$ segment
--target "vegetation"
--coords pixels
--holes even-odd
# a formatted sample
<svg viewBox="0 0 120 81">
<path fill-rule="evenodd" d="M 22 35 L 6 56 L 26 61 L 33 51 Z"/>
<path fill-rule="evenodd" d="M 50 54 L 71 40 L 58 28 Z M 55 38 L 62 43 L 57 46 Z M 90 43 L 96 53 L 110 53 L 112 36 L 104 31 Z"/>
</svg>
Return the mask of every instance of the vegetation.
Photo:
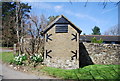
<svg viewBox="0 0 120 81">
<path fill-rule="evenodd" d="M 3 52 L 1 53 L 0 54 L 0 60 L 2 60 L 4 62 L 18 65 L 24 65 L 22 64 L 27 65 L 32 64 L 33 67 L 34 65 L 34 67 L 43 61 L 43 59 L 42 55 L 36 54 L 34 55 L 36 56 L 30 56 L 30 62 L 28 59 L 29 56 L 25 54 L 20 55 L 16 56 L 11 52 Z M 29 62 L 28 63 L 28 61 L 29 61 Z"/>
<path fill-rule="evenodd" d="M 26 50 L 27 51 L 27 55 L 35 56 L 36 52 L 38 54 L 39 49 L 41 49 L 42 51 L 43 45 L 43 39 L 41 39 L 42 37 L 41 33 L 44 28 L 45 28 L 48 23 L 47 19 L 42 14 L 40 17 L 32 15 L 29 15 L 30 9 L 31 11 L 31 6 L 28 5 L 28 3 L 16 2 L 3 2 L 2 5 L 2 21 L 5 23 L 2 23 L 2 29 L 1 27 L 2 35 L 2 41 L 0 41 L 1 44 L 2 42 L 2 47 L 8 47 L 12 46 L 12 48 L 15 43 L 16 45 L 16 47 L 21 47 L 17 49 L 19 51 L 17 51 L 19 55 L 24 53 L 24 51 Z M 23 42 L 26 43 L 23 40 L 25 36 L 30 36 L 31 38 L 28 45 L 30 46 L 24 46 Z M 24 50 L 23 47 L 26 49 Z"/>
<path fill-rule="evenodd" d="M 13 62 L 13 60 L 14 56 L 12 52 L 4 52 L 0 53 L 0 60 L 2 60 L 4 62 L 8 63 Z"/>
<path fill-rule="evenodd" d="M 35 56 L 32 56 L 30 57 L 31 61 L 36 62 L 34 63 L 43 62 L 43 57 L 41 55 L 35 54 Z"/>
<path fill-rule="evenodd" d="M 59 16 L 50 16 L 47 21 L 47 18 L 43 15 L 45 14 L 39 15 L 41 16 L 37 16 L 30 14 L 29 14 L 31 9 L 31 5 L 30 7 L 28 3 L 19 2 L 15 2 L 11 0 L 11 2 L 2 2 L 2 21 L 5 23 L 2 23 L 2 27 L 0 31 L 1 32 L 2 30 L 2 41 L 1 39 L 0 43 L 2 43 L 2 47 L 13 47 L 14 44 L 16 44 L 16 48 L 19 55 L 25 54 L 24 53 L 24 51 L 28 52 L 26 53 L 28 57 L 27 61 L 28 60 L 31 61 L 29 57 L 32 56 L 34 56 L 35 59 L 36 58 L 38 57 L 35 57 L 35 53 L 36 54 L 42 53 L 43 55 L 42 51 L 43 53 L 43 47 L 44 43 L 42 33 L 43 29 L 51 22 Z M 30 37 L 29 44 L 25 46 L 23 45 L 27 43 L 22 40 L 27 37 Z M 19 60 L 19 62 L 21 57 L 15 57 L 20 59 Z M 18 62 L 18 59 L 16 59 L 17 60 Z M 19 63 L 21 64 L 20 61 Z"/>
<path fill-rule="evenodd" d="M 91 40 L 92 43 L 103 43 L 103 39 L 101 37 L 98 41 L 96 38 L 97 37 L 93 37 Z"/>
<path fill-rule="evenodd" d="M 59 15 L 55 16 L 51 16 L 47 19 L 49 19 L 48 24 L 49 24 L 56 19 Z"/>
<path fill-rule="evenodd" d="M 104 32 L 104 35 L 110 35 L 119 36 L 120 34 L 120 27 L 117 25 L 114 26 L 110 28 Z"/>
<path fill-rule="evenodd" d="M 93 31 L 92 35 L 101 35 L 100 30 L 100 28 L 96 26 L 91 30 Z"/>
<path fill-rule="evenodd" d="M 83 35 L 86 35 L 86 33 L 83 33 Z"/>
<path fill-rule="evenodd" d="M 61 78 L 66 79 L 120 79 L 119 75 L 120 77 L 119 73 L 118 75 L 120 69 L 120 65 L 90 65 L 82 68 L 70 70 L 58 69 L 59 68 L 46 67 L 42 69 L 43 72 L 47 72 L 48 74 L 52 76 Z"/>
<path fill-rule="evenodd" d="M 23 63 L 23 61 L 27 60 L 27 56 L 24 54 L 21 55 L 14 57 L 13 61 L 14 59 L 13 63 L 15 63 L 17 65 L 22 65 Z"/>
<path fill-rule="evenodd" d="M 120 69 L 120 65 L 90 65 L 82 68 L 69 70 L 68 70 L 56 68 L 48 67 L 44 67 L 35 69 L 35 68 L 33 69 L 42 72 L 48 73 L 50 75 L 58 78 L 67 79 L 120 79 L 120 75 L 119 73 Z M 14 60 L 14 56 L 12 52 L 2 52 L 4 53 L 0 53 L 1 56 L 2 54 L 2 59 L 0 56 L 0 60 L 1 58 L 3 62 L 9 63 L 14 61 L 13 58 Z"/>
<path fill-rule="evenodd" d="M 43 14 L 38 17 L 38 16 L 33 15 L 29 15 L 30 9 L 31 11 L 31 6 L 28 5 L 28 3 L 16 2 L 3 2 L 2 5 L 2 21 L 5 23 L 2 23 L 2 30 L 1 28 L 2 34 L 2 41 L 0 41 L 3 45 L 1 46 L 8 47 L 12 46 L 13 48 L 13 44 L 16 44 L 18 55 L 20 55 L 24 54 L 24 51 L 28 52 L 26 53 L 28 57 L 27 61 L 28 59 L 29 63 L 31 60 L 32 59 L 34 62 L 38 62 L 34 60 L 37 60 L 35 59 L 42 61 L 42 60 L 38 59 L 42 57 L 37 58 L 35 55 L 35 54 L 39 54 L 39 53 L 43 54 L 43 47 L 44 43 L 42 33 L 43 29 L 48 25 L 48 23 L 53 21 L 57 16 L 50 16 L 48 19 L 49 19 L 48 21 L 46 17 Z M 21 58 L 23 57 L 19 56 L 15 58 L 17 59 L 13 61 L 15 61 L 18 64 L 22 64 L 22 60 Z M 27 43 L 23 41 L 24 37 L 28 37 L 26 36 L 30 37 L 29 44 L 25 46 L 22 46 Z M 32 56 L 32 58 L 30 60 L 30 56 Z"/>
<path fill-rule="evenodd" d="M 30 7 L 27 3 L 13 2 L 2 2 L 2 29 L 1 27 L 0 31 L 2 31 L 2 42 L 1 40 L 2 46 L 6 47 L 5 46 L 9 47 L 14 45 L 13 44 L 18 42 L 17 31 L 19 32 L 19 36 L 21 39 L 21 35 L 25 34 L 24 32 L 24 21 L 28 15 L 29 11 L 30 13 L 31 5 Z M 21 26 L 22 24 L 23 26 Z"/>
<path fill-rule="evenodd" d="M 34 55 L 42 52 L 44 51 L 42 51 L 43 47 L 44 44 L 42 43 L 44 43 L 42 33 L 43 29 L 47 26 L 47 20 L 44 15 L 41 15 L 40 17 L 32 15 L 28 17 L 28 21 L 30 21 L 26 24 L 28 24 L 26 27 L 26 32 L 28 32 L 28 34 L 30 37 L 29 43 L 26 47 L 25 45 L 24 47 L 28 55 L 32 56 L 36 56 Z M 25 41 L 24 43 L 26 43 Z"/>
</svg>

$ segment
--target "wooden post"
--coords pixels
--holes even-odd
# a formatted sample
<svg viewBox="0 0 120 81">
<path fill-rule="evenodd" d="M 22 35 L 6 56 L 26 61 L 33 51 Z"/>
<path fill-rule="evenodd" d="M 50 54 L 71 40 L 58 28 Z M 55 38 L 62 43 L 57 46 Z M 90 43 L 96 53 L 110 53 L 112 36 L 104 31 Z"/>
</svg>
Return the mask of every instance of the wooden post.
<svg viewBox="0 0 120 81">
<path fill-rule="evenodd" d="M 17 52 L 15 51 L 17 51 L 16 44 L 14 44 L 14 56 L 15 56 Z"/>
</svg>

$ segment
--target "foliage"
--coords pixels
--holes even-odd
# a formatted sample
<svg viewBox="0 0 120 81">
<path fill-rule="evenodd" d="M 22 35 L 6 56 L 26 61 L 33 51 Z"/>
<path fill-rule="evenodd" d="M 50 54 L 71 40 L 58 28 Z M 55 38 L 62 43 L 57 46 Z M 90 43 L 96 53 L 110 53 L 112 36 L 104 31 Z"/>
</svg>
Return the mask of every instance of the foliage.
<svg viewBox="0 0 120 81">
<path fill-rule="evenodd" d="M 26 16 L 30 12 L 31 6 L 30 7 L 27 3 L 23 3 L 17 2 L 19 3 L 19 5 L 15 3 L 18 3 L 16 2 L 2 2 L 2 27 L 0 31 L 2 31 L 2 45 L 5 46 L 13 46 L 14 43 L 17 43 L 17 35 L 15 34 L 17 34 L 16 30 L 17 32 L 16 23 L 18 26 L 19 30 L 18 30 L 19 32 L 20 38 L 23 32 L 23 29 L 25 28 L 21 28 L 24 27 L 24 26 L 21 27 L 21 23 L 23 24 L 24 23 L 20 21 L 23 20 L 24 20 Z M 19 8 L 18 12 L 17 9 L 17 8 Z M 17 19 L 18 17 L 18 21 L 17 23 Z M 17 14 L 19 15 L 16 15 Z"/>
<path fill-rule="evenodd" d="M 22 65 L 23 63 L 23 61 L 27 60 L 27 56 L 24 54 L 14 57 L 14 63 L 17 65 Z"/>
<path fill-rule="evenodd" d="M 83 33 L 83 35 L 86 35 L 86 33 Z"/>
<path fill-rule="evenodd" d="M 36 62 L 34 63 L 43 62 L 43 57 L 42 56 L 38 54 L 34 54 L 33 56 L 30 56 L 31 61 Z"/>
<path fill-rule="evenodd" d="M 42 69 L 43 72 L 47 72 L 49 75 L 54 76 L 59 78 L 68 79 L 120 79 L 120 77 L 118 77 L 119 69 L 120 65 L 90 65 L 82 68 L 70 70 L 60 69 L 58 68 L 46 67 Z"/>
<path fill-rule="evenodd" d="M 13 63 L 17 65 L 20 65 L 25 64 L 26 66 L 26 61 L 28 60 L 28 56 L 25 54 L 24 54 L 17 56 L 13 56 L 15 55 L 11 52 L 4 52 L 0 53 L 0 60 L 2 60 L 4 62 L 9 63 Z M 31 61 L 31 65 L 34 61 L 36 64 L 35 65 L 40 64 L 38 63 L 43 62 L 43 58 L 42 55 L 35 54 L 35 56 L 31 56 L 31 60 L 30 58 Z M 32 65 L 34 66 L 34 64 Z M 8 57 L 9 57 L 9 58 L 8 59 Z"/>
<path fill-rule="evenodd" d="M 103 39 L 101 37 L 99 41 L 98 39 L 98 43 L 103 43 Z"/>
<path fill-rule="evenodd" d="M 96 43 L 97 41 L 96 37 L 93 37 L 91 41 L 92 43 Z"/>
<path fill-rule="evenodd" d="M 93 31 L 92 35 L 101 35 L 100 30 L 100 28 L 96 26 L 91 30 Z"/>
<path fill-rule="evenodd" d="M 14 57 L 14 62 L 13 63 L 17 65 L 27 64 L 25 62 L 27 59 L 28 61 L 27 56 L 26 54 L 24 54 Z M 36 66 L 38 63 L 43 62 L 43 57 L 42 56 L 37 54 L 33 54 L 33 56 L 30 56 L 30 60 L 31 62 L 30 63 L 34 65 L 32 66 Z"/>
<path fill-rule="evenodd" d="M 97 40 L 96 37 L 93 37 L 91 40 L 92 43 L 103 43 L 103 39 L 101 37 L 100 40 Z"/>
<path fill-rule="evenodd" d="M 2 25 L 2 31 L 1 29 L 2 33 L 2 37 L 3 35 L 2 40 L 3 40 L 2 43 L 4 46 L 7 46 L 9 43 L 10 47 L 13 43 L 14 42 L 18 42 L 16 41 L 16 37 L 15 33 L 16 35 L 15 24 L 15 13 L 12 12 L 16 12 L 14 11 L 16 10 L 11 8 L 15 8 L 15 4 L 13 4 L 10 2 L 3 2 L 2 5 L 2 22 L 3 20 Z"/>
<path fill-rule="evenodd" d="M 47 19 L 49 19 L 48 24 L 49 24 L 53 21 L 58 17 L 58 15 L 56 16 L 51 16 Z"/>
</svg>

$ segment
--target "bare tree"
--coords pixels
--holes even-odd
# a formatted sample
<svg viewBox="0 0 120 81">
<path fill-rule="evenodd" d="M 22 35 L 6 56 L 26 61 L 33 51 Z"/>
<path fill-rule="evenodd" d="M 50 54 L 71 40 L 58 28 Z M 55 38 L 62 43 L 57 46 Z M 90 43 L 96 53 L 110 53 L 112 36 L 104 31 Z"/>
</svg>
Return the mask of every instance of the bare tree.
<svg viewBox="0 0 120 81">
<path fill-rule="evenodd" d="M 107 6 L 109 2 L 113 3 L 113 5 L 118 6 L 120 3 L 120 1 L 116 2 L 112 2 L 111 0 L 106 0 L 102 1 L 100 0 L 98 4 L 99 6 L 99 4 L 103 5 L 103 9 L 107 7 L 105 6 Z M 86 3 L 85 1 L 84 7 L 87 7 L 87 5 L 90 0 L 86 0 Z M 77 1 L 75 0 L 69 0 L 70 4 L 72 4 L 72 2 L 76 1 L 75 2 Z"/>
<path fill-rule="evenodd" d="M 31 38 L 29 42 L 30 42 L 30 46 L 29 47 L 25 47 L 26 52 L 30 55 L 33 55 L 37 53 L 38 54 L 40 49 L 41 51 L 43 47 L 43 39 L 42 34 L 41 34 L 43 29 L 47 26 L 47 20 L 44 15 L 41 15 L 40 17 L 32 15 L 31 15 L 28 20 L 26 32 L 28 32 L 28 34 L 29 34 Z"/>
<path fill-rule="evenodd" d="M 113 35 L 117 36 L 120 35 L 120 29 L 118 25 L 116 25 L 110 28 L 106 31 L 105 30 L 104 35 Z"/>
</svg>

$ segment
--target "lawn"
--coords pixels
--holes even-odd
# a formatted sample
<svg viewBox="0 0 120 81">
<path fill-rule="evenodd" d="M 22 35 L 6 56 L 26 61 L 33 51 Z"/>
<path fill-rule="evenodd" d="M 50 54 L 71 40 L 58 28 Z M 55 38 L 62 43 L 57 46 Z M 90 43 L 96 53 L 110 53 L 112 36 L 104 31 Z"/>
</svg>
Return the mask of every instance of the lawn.
<svg viewBox="0 0 120 81">
<path fill-rule="evenodd" d="M 70 70 L 60 69 L 58 68 L 46 67 L 34 69 L 34 70 L 38 70 L 37 71 L 39 70 L 41 73 L 41 71 L 47 73 L 47 74 L 58 78 L 67 79 L 120 79 L 120 65 L 90 65 L 82 68 Z M 11 52 L 2 52 L 4 53 L 0 53 L 0 56 L 1 56 L 2 54 L 2 58 L 0 57 L 0 61 L 2 59 L 2 61 L 8 63 L 12 61 L 14 57 L 13 53 Z"/>
<path fill-rule="evenodd" d="M 4 62 L 9 63 L 13 60 L 14 56 L 12 52 L 3 52 L 1 53 L 0 54 L 0 60 L 2 60 Z"/>
<path fill-rule="evenodd" d="M 59 68 L 46 67 L 42 69 L 42 71 L 47 72 L 49 75 L 65 79 L 120 79 L 120 74 L 118 76 L 118 73 L 120 73 L 120 69 L 120 65 L 90 65 L 88 66 L 87 66 L 83 68 L 75 69 L 71 70 L 57 69 Z"/>
</svg>

